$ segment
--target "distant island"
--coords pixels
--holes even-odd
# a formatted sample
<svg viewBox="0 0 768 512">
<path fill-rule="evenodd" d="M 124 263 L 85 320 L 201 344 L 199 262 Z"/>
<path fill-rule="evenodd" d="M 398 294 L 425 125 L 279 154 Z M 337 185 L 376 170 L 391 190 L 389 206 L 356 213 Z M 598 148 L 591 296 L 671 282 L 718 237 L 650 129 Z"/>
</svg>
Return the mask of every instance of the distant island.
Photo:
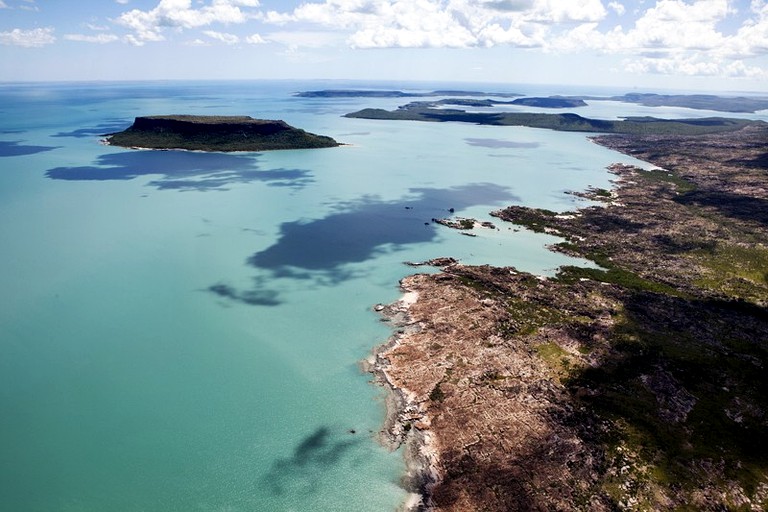
<svg viewBox="0 0 768 512">
<path fill-rule="evenodd" d="M 588 105 L 583 99 L 577 98 L 570 98 L 555 96 L 548 97 L 526 97 L 515 99 L 510 104 L 543 108 L 574 108 L 586 106 Z"/>
<path fill-rule="evenodd" d="M 607 100 L 638 104 L 653 107 L 663 106 L 672 107 L 680 107 L 703 110 L 710 110 L 722 112 L 745 113 L 753 113 L 760 110 L 768 110 L 768 97 L 727 97 L 701 94 L 687 95 L 667 95 L 648 93 L 630 93 L 621 96 L 605 97 L 575 97 L 584 100 Z"/>
<path fill-rule="evenodd" d="M 654 107 L 666 106 L 737 113 L 751 113 L 768 109 L 768 97 L 731 97 L 703 94 L 680 94 L 630 93 L 612 96 L 553 96 L 541 98 L 535 97 L 526 97 L 520 93 L 507 93 L 452 90 L 439 90 L 428 92 L 405 92 L 397 90 L 369 90 L 340 89 L 336 90 L 327 90 L 307 91 L 296 93 L 297 97 L 316 98 L 411 98 L 442 96 L 505 97 L 520 97 L 512 102 L 492 102 L 488 106 L 504 103 L 547 108 L 571 108 L 586 105 L 585 101 L 616 101 Z"/>
<path fill-rule="evenodd" d="M 111 145 L 132 148 L 163 149 L 175 149 L 228 152 L 237 151 L 256 151 L 336 147 L 341 144 L 330 137 L 310 133 L 292 126 L 281 120 L 263 120 L 245 116 L 158 115 L 137 117 L 132 126 L 121 132 L 108 135 L 105 141 Z"/>
<path fill-rule="evenodd" d="M 304 91 L 294 94 L 298 97 L 313 98 L 388 98 L 415 97 L 456 96 L 476 96 L 499 97 L 518 97 L 524 95 L 517 93 L 510 93 L 488 92 L 457 90 L 439 90 L 428 92 L 405 92 L 397 90 L 369 90 L 347 89 L 332 89 L 328 90 Z"/>
<path fill-rule="evenodd" d="M 517 98 L 511 101 L 507 101 L 492 99 L 456 98 L 450 98 L 433 101 L 419 101 L 413 102 L 401 108 L 415 109 L 420 108 L 432 108 L 447 105 L 470 107 L 494 107 L 498 105 L 513 105 L 556 109 L 586 107 L 587 103 L 581 99 L 556 96 L 548 97 L 527 97 Z"/>
<path fill-rule="evenodd" d="M 588 105 L 583 99 L 576 97 L 553 96 L 547 97 L 520 97 L 525 95 L 517 93 L 483 92 L 475 91 L 451 90 L 439 90 L 420 93 L 395 90 L 367 90 L 341 89 L 339 90 L 322 90 L 298 92 L 294 96 L 309 98 L 418 98 L 442 96 L 475 97 L 482 96 L 488 98 L 517 98 L 511 101 L 506 101 L 487 99 L 476 99 L 452 98 L 426 102 L 415 102 L 410 105 L 434 106 L 441 105 L 457 105 L 475 107 L 492 107 L 496 105 L 518 105 L 545 108 L 574 108 Z"/>
<path fill-rule="evenodd" d="M 762 121 L 716 117 L 689 119 L 663 119 L 651 117 L 627 117 L 621 120 L 604 120 L 587 118 L 573 113 L 552 114 L 548 113 L 508 112 L 469 112 L 458 109 L 435 108 L 431 104 L 423 102 L 413 102 L 391 111 L 373 108 L 369 108 L 346 114 L 345 117 L 390 120 L 410 120 L 434 122 L 465 122 L 484 125 L 511 126 L 521 126 L 566 131 L 624 134 L 668 134 L 691 135 L 726 132 L 738 130 L 752 124 L 766 124 Z M 465 99 L 442 100 L 443 104 L 467 103 Z"/>
</svg>

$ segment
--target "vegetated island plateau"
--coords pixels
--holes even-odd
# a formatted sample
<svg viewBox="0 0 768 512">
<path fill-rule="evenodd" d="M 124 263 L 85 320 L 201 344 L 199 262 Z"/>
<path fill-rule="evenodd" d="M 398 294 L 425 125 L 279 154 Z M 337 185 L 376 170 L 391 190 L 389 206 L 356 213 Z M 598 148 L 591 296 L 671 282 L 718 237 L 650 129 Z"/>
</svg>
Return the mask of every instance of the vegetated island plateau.
<svg viewBox="0 0 768 512">
<path fill-rule="evenodd" d="M 249 116 L 158 115 L 137 117 L 131 127 L 121 132 L 107 135 L 105 141 L 110 145 L 132 148 L 161 149 L 176 149 L 219 152 L 303 149 L 336 147 L 342 145 L 330 137 L 313 134 L 292 126 L 281 120 L 267 120 L 255 119 Z"/>
<path fill-rule="evenodd" d="M 375 306 L 397 331 L 367 362 L 377 379 L 392 390 L 384 438 L 393 444 L 406 443 L 412 489 L 422 495 L 418 510 L 465 511 L 768 510 L 768 209 L 768 125 L 764 122 L 706 122 L 694 124 L 663 122 L 655 132 L 600 135 L 592 141 L 659 166 L 653 171 L 616 163 L 609 168 L 615 179 L 613 188 L 572 192 L 593 204 L 564 214 L 514 205 L 492 213 L 501 220 L 564 238 L 551 249 L 592 260 L 599 268 L 561 267 L 555 277 L 545 278 L 509 268 L 464 265 L 447 256 L 419 264 L 441 267 L 441 273 L 414 274 L 400 282 L 405 296 L 395 304 Z M 439 222 L 449 228 L 474 229 L 472 222 Z"/>
</svg>

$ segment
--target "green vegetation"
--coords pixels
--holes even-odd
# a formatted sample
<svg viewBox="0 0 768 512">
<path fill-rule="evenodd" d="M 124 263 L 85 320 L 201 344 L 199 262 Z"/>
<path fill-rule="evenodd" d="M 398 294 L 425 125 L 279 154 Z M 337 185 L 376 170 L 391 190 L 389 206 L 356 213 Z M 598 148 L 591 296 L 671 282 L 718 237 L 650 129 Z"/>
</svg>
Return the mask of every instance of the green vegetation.
<svg viewBox="0 0 768 512">
<path fill-rule="evenodd" d="M 470 230 L 474 228 L 475 221 L 472 219 L 460 219 L 459 222 L 459 229 L 466 230 Z"/>
<path fill-rule="evenodd" d="M 762 415 L 767 406 L 768 384 L 755 360 L 765 361 L 768 356 L 765 349 L 746 332 L 736 338 L 722 338 L 723 344 L 702 344 L 689 329 L 680 330 L 675 324 L 681 319 L 675 315 L 701 310 L 710 314 L 698 316 L 699 332 L 729 330 L 720 322 L 734 314 L 731 305 L 713 302 L 702 304 L 685 300 L 670 301 L 662 297 L 654 298 L 646 295 L 635 306 L 638 310 L 626 311 L 613 331 L 611 345 L 615 355 L 601 366 L 579 370 L 568 384 L 573 389 L 591 389 L 597 391 L 584 398 L 594 410 L 619 425 L 618 437 L 606 439 L 612 447 L 623 445 L 656 468 L 646 477 L 665 485 L 673 482 L 685 487 L 698 485 L 706 469 L 695 461 L 722 461 L 726 477 L 740 480 L 751 493 L 756 483 L 765 476 L 768 449 Z M 660 303 L 670 311 L 668 316 L 651 325 L 643 315 Z"/>
<path fill-rule="evenodd" d="M 730 296 L 743 298 L 749 300 L 757 300 L 768 296 L 768 248 L 759 245 L 747 246 L 720 243 L 710 249 L 700 249 L 692 252 L 692 258 L 707 270 L 695 283 L 705 289 L 715 290 Z"/>
<path fill-rule="evenodd" d="M 507 297 L 506 302 L 508 315 L 508 319 L 500 325 L 502 336 L 507 337 L 522 335 L 522 336 L 534 334 L 539 328 L 545 325 L 555 325 L 562 321 L 565 317 L 562 313 L 555 308 L 523 299 L 514 297 Z"/>
<path fill-rule="evenodd" d="M 658 182 L 669 183 L 673 185 L 678 193 L 682 194 L 696 190 L 697 186 L 690 181 L 683 178 L 676 174 L 663 169 L 652 169 L 640 172 L 636 175 L 641 179 L 648 182 Z"/>
<path fill-rule="evenodd" d="M 663 293 L 675 296 L 683 295 L 680 291 L 673 287 L 657 281 L 643 278 L 636 274 L 628 270 L 612 266 L 606 269 L 601 269 L 571 266 L 562 266 L 558 271 L 556 278 L 565 284 L 571 284 L 581 279 L 589 279 L 600 282 L 618 285 L 631 290 L 640 291 L 646 291 L 658 293 Z"/>
<path fill-rule="evenodd" d="M 528 229 L 535 232 L 541 233 L 545 232 L 545 228 L 549 227 L 548 219 L 555 217 L 557 213 L 553 211 L 545 209 L 512 206 L 505 209 L 503 218 Z M 494 212 L 492 215 L 501 216 Z"/>
<path fill-rule="evenodd" d="M 568 353 L 557 344 L 549 342 L 537 345 L 535 348 L 538 354 L 548 365 L 555 373 L 558 377 L 567 378 L 571 370 L 571 359 Z"/>
<path fill-rule="evenodd" d="M 598 198 L 610 198 L 613 196 L 612 195 L 611 191 L 603 188 L 598 188 L 594 187 L 589 190 L 589 192 Z"/>
</svg>

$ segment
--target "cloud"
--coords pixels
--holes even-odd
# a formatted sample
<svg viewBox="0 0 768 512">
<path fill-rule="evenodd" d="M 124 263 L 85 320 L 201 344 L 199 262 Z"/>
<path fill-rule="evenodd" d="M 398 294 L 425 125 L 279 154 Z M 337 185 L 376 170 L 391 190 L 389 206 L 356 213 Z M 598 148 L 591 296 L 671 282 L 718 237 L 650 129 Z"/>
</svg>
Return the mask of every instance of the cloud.
<svg viewBox="0 0 768 512">
<path fill-rule="evenodd" d="M 263 44 L 268 42 L 258 34 L 256 33 L 255 33 L 250 35 L 245 38 L 245 42 L 251 44 Z"/>
<path fill-rule="evenodd" d="M 385 14 L 385 24 L 381 25 L 368 23 L 348 39 L 351 46 L 357 48 L 402 47 L 461 47 L 476 46 L 477 38 L 463 20 L 457 19 L 452 12 L 441 9 L 439 5 L 432 2 L 419 0 L 410 2 L 396 2 L 391 5 L 391 10 Z"/>
<path fill-rule="evenodd" d="M 695 76 L 713 76 L 737 78 L 743 78 L 768 79 L 768 72 L 762 68 L 746 65 L 742 60 L 726 61 L 722 59 L 712 59 L 682 55 L 675 56 L 665 56 L 657 58 L 649 57 L 643 57 L 625 61 L 625 67 L 627 71 L 644 74 L 682 75 Z"/>
<path fill-rule="evenodd" d="M 10 7 L 2 0 L 0 0 L 0 9 L 7 9 Z"/>
<path fill-rule="evenodd" d="M 16 28 L 11 31 L 0 32 L 0 44 L 18 46 L 31 48 L 34 47 L 42 47 L 53 43 L 57 40 L 53 34 L 54 28 L 48 28 L 40 28 L 28 30 L 24 30 Z"/>
<path fill-rule="evenodd" d="M 395 48 L 477 48 L 502 46 L 531 49 L 552 53 L 595 53 L 623 56 L 626 70 L 652 73 L 753 76 L 761 69 L 743 60 L 768 54 L 768 0 L 752 0 L 738 4 L 732 0 L 647 0 L 633 4 L 620 0 L 305 0 L 288 9 L 261 10 L 259 0 L 155 0 L 152 8 L 127 10 L 114 21 L 129 30 L 124 41 L 137 45 L 163 40 L 181 31 L 194 31 L 190 38 L 197 44 L 207 44 L 212 40 L 227 44 L 262 44 L 269 41 L 286 46 L 289 53 L 299 54 L 301 50 L 345 46 L 355 49 Z M 242 32 L 218 27 L 245 24 Z M 264 25 L 272 25 L 277 31 L 265 30 Z"/>
<path fill-rule="evenodd" d="M 104 44 L 112 42 L 119 40 L 119 37 L 113 34 L 84 35 L 82 34 L 67 34 L 62 37 L 66 40 L 84 42 L 93 43 Z"/>
<path fill-rule="evenodd" d="M 651 7 L 640 13 L 633 25 L 626 29 L 620 26 L 601 32 L 596 23 L 585 23 L 563 32 L 552 40 L 546 49 L 559 52 L 577 52 L 589 49 L 608 54 L 621 54 L 627 56 L 624 61 L 625 70 L 635 73 L 651 73 L 673 75 L 741 77 L 757 78 L 768 75 L 764 69 L 746 64 L 743 59 L 768 53 L 768 9 L 764 0 L 753 1 L 751 6 L 752 18 L 747 14 L 739 29 L 727 35 L 721 28 L 721 24 L 737 13 L 727 0 L 700 0 L 690 3 L 680 0 L 660 0 Z"/>
<path fill-rule="evenodd" d="M 277 24 L 308 23 L 349 32 L 348 44 L 355 48 L 426 47 L 449 47 L 460 48 L 497 45 L 501 44 L 528 47 L 543 46 L 550 27 L 562 23 L 595 22 L 604 19 L 607 13 L 600 0 L 572 0 L 565 2 L 553 0 L 327 0 L 323 2 L 304 3 L 292 11 L 283 13 L 269 11 L 261 17 L 264 22 Z"/>
<path fill-rule="evenodd" d="M 160 0 L 156 7 L 150 10 L 133 9 L 120 15 L 116 22 L 132 30 L 133 34 L 129 35 L 128 40 L 136 45 L 151 41 L 160 41 L 164 39 L 162 32 L 169 28 L 181 30 L 203 27 L 218 23 L 225 24 L 239 24 L 255 18 L 256 14 L 242 8 L 259 7 L 259 0 L 214 0 L 197 8 L 192 8 L 192 0 Z"/>
<path fill-rule="evenodd" d="M 210 30 L 206 30 L 202 32 L 210 38 L 217 40 L 224 43 L 228 45 L 232 45 L 237 44 L 240 40 L 238 36 L 233 34 L 225 33 Z"/>
<path fill-rule="evenodd" d="M 608 3 L 608 7 L 618 14 L 620 16 L 624 14 L 625 13 L 625 9 L 624 5 L 616 1 L 612 1 Z"/>
<path fill-rule="evenodd" d="M 108 31 L 109 27 L 108 26 L 93 24 L 95 23 L 85 23 L 85 27 L 91 30 L 96 31 Z"/>
</svg>

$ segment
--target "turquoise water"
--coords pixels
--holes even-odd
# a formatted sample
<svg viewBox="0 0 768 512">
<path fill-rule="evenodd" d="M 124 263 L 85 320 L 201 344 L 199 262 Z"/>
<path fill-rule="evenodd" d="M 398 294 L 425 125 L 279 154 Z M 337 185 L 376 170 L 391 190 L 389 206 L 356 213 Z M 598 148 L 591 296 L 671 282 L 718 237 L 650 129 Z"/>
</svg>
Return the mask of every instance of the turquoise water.
<svg viewBox="0 0 768 512">
<path fill-rule="evenodd" d="M 509 265 L 546 275 L 571 260 L 544 249 L 554 238 L 500 226 L 471 238 L 430 223 L 430 218 L 455 214 L 493 221 L 487 212 L 511 203 L 561 210 L 575 207 L 566 190 L 611 185 L 604 167 L 615 161 L 639 163 L 591 143 L 582 135 L 521 128 L 344 119 L 341 114 L 367 106 L 396 107 L 402 99 L 309 99 L 292 97 L 294 91 L 344 86 L 338 83 L 233 82 L 10 85 L 0 87 L 0 448 L 0 509 L 10 511 L 217 511 L 297 510 L 370 511 L 394 510 L 407 494 L 399 484 L 404 467 L 401 453 L 384 450 L 374 439 L 384 417 L 383 394 L 357 366 L 390 332 L 369 307 L 398 298 L 398 280 L 414 270 L 401 263 L 451 255 L 464 262 Z M 167 113 L 240 114 L 279 119 L 349 144 L 336 149 L 232 154 L 134 151 L 100 145 L 98 135 L 127 127 L 134 116 Z"/>
</svg>

